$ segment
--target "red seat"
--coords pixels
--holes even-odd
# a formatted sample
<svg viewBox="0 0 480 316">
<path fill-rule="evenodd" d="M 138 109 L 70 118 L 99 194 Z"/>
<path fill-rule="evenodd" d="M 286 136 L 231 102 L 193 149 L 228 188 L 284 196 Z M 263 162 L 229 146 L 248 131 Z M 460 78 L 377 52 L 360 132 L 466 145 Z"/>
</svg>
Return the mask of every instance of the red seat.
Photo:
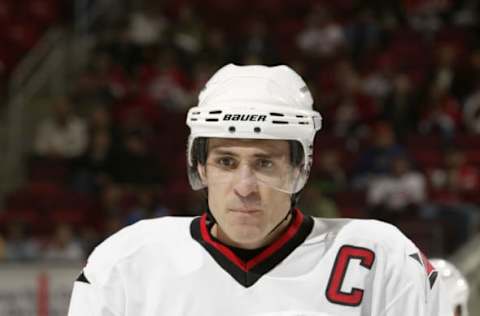
<svg viewBox="0 0 480 316">
<path fill-rule="evenodd" d="M 5 22 L 10 21 L 13 15 L 15 14 L 14 9 L 13 0 L 12 2 L 8 1 L 0 1 L 0 23 L 2 24 Z"/>
<path fill-rule="evenodd" d="M 28 167 L 29 179 L 36 182 L 55 182 L 60 183 L 65 181 L 68 175 L 69 170 L 68 161 L 60 159 L 33 159 L 28 162 Z"/>
<path fill-rule="evenodd" d="M 19 53 L 25 53 L 35 45 L 40 37 L 41 34 L 37 24 L 33 21 L 26 21 L 22 19 L 14 22 L 7 26 L 7 40 L 19 49 Z"/>
<path fill-rule="evenodd" d="M 40 217 L 41 214 L 36 210 L 32 209 L 8 209 L 3 212 L 2 220 L 6 223 L 19 222 L 21 222 L 29 224 L 33 224 L 39 221 Z"/>
<path fill-rule="evenodd" d="M 347 208 L 362 209 L 365 207 L 366 203 L 366 193 L 363 191 L 340 191 L 342 192 L 337 192 L 335 195 L 335 200 L 339 208 Z"/>
<path fill-rule="evenodd" d="M 427 148 L 417 148 L 411 151 L 411 155 L 416 163 L 417 162 L 421 169 L 424 170 L 433 168 L 441 166 L 443 162 L 443 157 L 442 153 L 439 149 Z"/>
<path fill-rule="evenodd" d="M 367 216 L 364 210 L 360 208 L 350 207 L 340 207 L 339 210 L 340 216 L 343 218 L 366 218 Z"/>
<path fill-rule="evenodd" d="M 480 166 L 480 146 L 479 148 L 465 149 L 464 152 L 465 157 L 468 163 L 471 164 L 475 165 Z"/>
<path fill-rule="evenodd" d="M 480 135 L 472 134 L 456 134 L 454 140 L 454 144 L 458 147 L 462 148 L 463 149 L 479 149 L 480 151 Z"/>
<path fill-rule="evenodd" d="M 407 146 L 410 150 L 414 150 L 426 148 L 432 148 L 436 149 L 441 147 L 441 139 L 442 138 L 437 135 L 426 135 L 412 134 L 408 136 L 407 142 Z"/>
<path fill-rule="evenodd" d="M 57 224 L 64 224 L 77 225 L 81 225 L 85 223 L 87 218 L 87 213 L 84 209 L 78 208 L 71 208 L 69 209 L 58 209 L 53 211 L 49 213 L 49 218 L 50 222 Z"/>
<path fill-rule="evenodd" d="M 53 0 L 28 0 L 22 7 L 26 16 L 31 19 L 37 22 L 41 27 L 46 27 L 55 23 L 58 19 L 59 14 L 59 10 L 57 1 Z"/>
</svg>

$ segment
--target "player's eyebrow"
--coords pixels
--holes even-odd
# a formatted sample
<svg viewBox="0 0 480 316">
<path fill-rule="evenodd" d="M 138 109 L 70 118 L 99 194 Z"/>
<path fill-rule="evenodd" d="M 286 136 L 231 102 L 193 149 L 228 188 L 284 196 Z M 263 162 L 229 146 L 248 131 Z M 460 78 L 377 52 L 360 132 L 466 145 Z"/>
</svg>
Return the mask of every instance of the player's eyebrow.
<svg viewBox="0 0 480 316">
<path fill-rule="evenodd" d="M 211 149 L 211 154 L 218 156 L 227 156 L 238 157 L 239 155 L 233 151 L 230 150 L 217 147 L 218 148 L 215 148 Z M 252 154 L 256 158 L 278 158 L 283 156 L 283 153 L 279 151 L 271 151 L 266 153 L 262 152 Z"/>
<path fill-rule="evenodd" d="M 215 155 L 224 156 L 238 156 L 238 155 L 231 151 L 224 149 L 218 148 L 214 148 L 210 150 L 210 153 Z"/>
</svg>

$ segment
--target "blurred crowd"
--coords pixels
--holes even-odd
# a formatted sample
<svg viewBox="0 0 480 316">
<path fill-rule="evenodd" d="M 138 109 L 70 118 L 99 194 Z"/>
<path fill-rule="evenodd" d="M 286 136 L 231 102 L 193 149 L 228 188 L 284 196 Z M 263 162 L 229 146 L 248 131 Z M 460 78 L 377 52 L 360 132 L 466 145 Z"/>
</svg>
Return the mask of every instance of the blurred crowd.
<svg viewBox="0 0 480 316">
<path fill-rule="evenodd" d="M 21 61 L 38 42 L 48 29 L 54 26 L 62 24 L 67 15 L 66 13 L 68 5 L 62 1 L 56 0 L 24 0 L 20 1 L 10 0 L 0 0 L 0 40 L 2 44 L 0 48 L 0 111 L 5 104 L 5 100 L 8 100 L 8 83 L 15 69 Z"/>
<path fill-rule="evenodd" d="M 299 205 L 304 212 L 315 216 L 372 218 L 384 220 L 397 225 L 429 254 L 438 256 L 452 253 L 479 230 L 480 210 L 480 38 L 479 5 L 477 1 L 421 0 L 385 1 L 296 1 L 262 0 L 253 4 L 238 0 L 183 1 L 144 1 L 142 6 L 114 15 L 92 30 L 99 38 L 87 68 L 73 84 L 71 94 L 53 99 L 51 115 L 37 126 L 31 156 L 27 159 L 28 182 L 8 196 L 5 209 L 0 214 L 0 258 L 7 260 L 83 260 L 97 243 L 122 227 L 142 219 L 168 215 L 197 215 L 205 210 L 205 196 L 191 191 L 186 177 L 185 143 L 188 132 L 184 122 L 187 109 L 195 104 L 198 93 L 209 77 L 219 67 L 230 62 L 241 64 L 288 64 L 305 78 L 314 97 L 316 109 L 324 116 L 324 128 L 317 137 L 312 173 Z"/>
</svg>

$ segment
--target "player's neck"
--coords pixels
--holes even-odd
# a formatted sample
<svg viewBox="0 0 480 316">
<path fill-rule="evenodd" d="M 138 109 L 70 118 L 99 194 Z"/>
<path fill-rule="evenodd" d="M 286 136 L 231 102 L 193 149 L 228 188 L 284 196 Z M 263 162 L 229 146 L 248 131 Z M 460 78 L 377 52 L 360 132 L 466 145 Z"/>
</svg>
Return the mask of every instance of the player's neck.
<svg viewBox="0 0 480 316">
<path fill-rule="evenodd" d="M 252 242 L 239 242 L 232 239 L 221 229 L 217 223 L 213 225 L 210 231 L 213 236 L 220 241 L 225 244 L 225 245 L 242 249 L 256 249 L 264 247 L 270 244 L 274 241 L 281 236 L 281 235 L 289 226 L 291 222 L 292 216 L 291 211 L 287 216 L 277 227 L 261 240 Z"/>
</svg>

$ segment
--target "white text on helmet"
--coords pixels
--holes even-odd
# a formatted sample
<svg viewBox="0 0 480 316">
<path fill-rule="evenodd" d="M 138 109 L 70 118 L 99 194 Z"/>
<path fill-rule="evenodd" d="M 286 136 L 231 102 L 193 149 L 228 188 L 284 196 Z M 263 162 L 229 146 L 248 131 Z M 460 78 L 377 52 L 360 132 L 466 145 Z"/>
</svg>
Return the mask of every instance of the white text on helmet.
<svg viewBox="0 0 480 316">
<path fill-rule="evenodd" d="M 251 114 L 253 115 L 247 114 L 225 114 L 223 118 L 224 121 L 265 121 L 266 119 L 266 115 L 261 115 Z"/>
</svg>

